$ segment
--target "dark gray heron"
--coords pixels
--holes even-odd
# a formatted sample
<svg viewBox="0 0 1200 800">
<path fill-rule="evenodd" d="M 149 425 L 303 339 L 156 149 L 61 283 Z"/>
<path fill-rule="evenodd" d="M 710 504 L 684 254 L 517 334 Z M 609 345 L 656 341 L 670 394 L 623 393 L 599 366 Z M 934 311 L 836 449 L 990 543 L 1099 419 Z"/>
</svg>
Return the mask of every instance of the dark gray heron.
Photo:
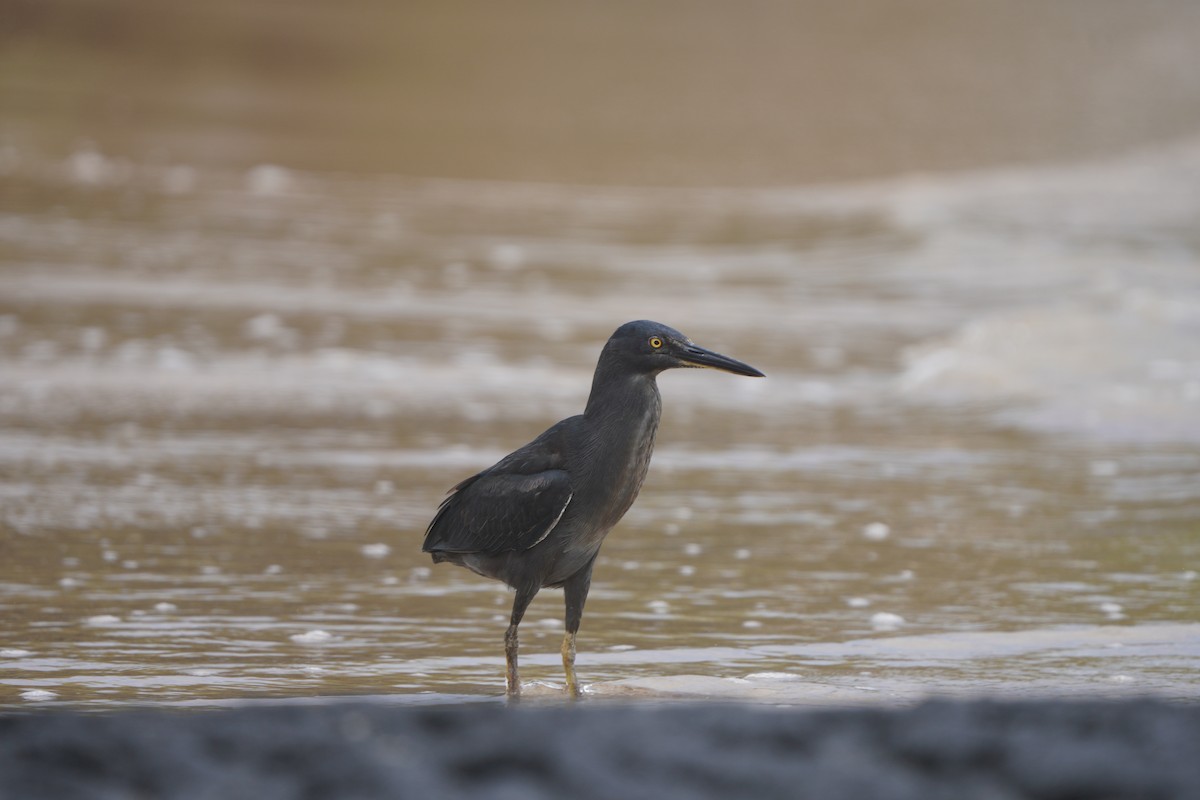
<svg viewBox="0 0 1200 800">
<path fill-rule="evenodd" d="M 505 643 L 507 694 L 514 698 L 520 695 L 518 664 L 518 626 L 530 602 L 542 587 L 564 588 L 566 631 L 561 650 L 568 694 L 577 698 L 579 689 L 574 667 L 576 639 L 596 557 L 604 539 L 634 502 L 646 476 L 661 415 L 661 399 L 656 383 L 657 374 L 671 368 L 706 367 L 747 376 L 763 377 L 763 373 L 749 365 L 698 346 L 677 330 L 656 322 L 643 320 L 626 323 L 615 331 L 601 351 L 584 414 L 565 419 L 487 469 L 458 483 L 440 506 L 427 529 L 423 545 L 435 563 L 450 562 L 505 583 L 516 591 Z"/>
</svg>

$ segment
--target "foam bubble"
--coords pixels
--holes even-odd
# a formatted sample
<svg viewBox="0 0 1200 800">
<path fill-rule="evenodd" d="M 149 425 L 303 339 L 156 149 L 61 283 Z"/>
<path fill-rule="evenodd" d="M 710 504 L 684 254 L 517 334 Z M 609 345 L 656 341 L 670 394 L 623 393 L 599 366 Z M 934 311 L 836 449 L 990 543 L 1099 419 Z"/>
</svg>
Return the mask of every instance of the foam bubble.
<svg viewBox="0 0 1200 800">
<path fill-rule="evenodd" d="M 360 552 L 366 557 L 374 559 L 380 559 L 385 557 L 390 554 L 391 550 L 390 546 L 384 543 L 374 543 L 365 545 L 360 548 Z"/>
<path fill-rule="evenodd" d="M 880 522 L 872 522 L 863 527 L 862 534 L 865 538 L 871 541 L 882 541 L 888 538 L 891 532 L 890 528 L 886 523 Z"/>
<path fill-rule="evenodd" d="M 787 672 L 766 671 L 747 674 L 744 679 L 752 681 L 754 680 L 775 681 L 795 681 L 802 680 L 803 676 L 793 673 Z"/>
<path fill-rule="evenodd" d="M 97 151 L 89 147 L 77 151 L 70 156 L 67 163 L 68 170 L 73 180 L 81 184 L 90 185 L 99 185 L 112 180 L 117 171 L 113 162 Z"/>
<path fill-rule="evenodd" d="M 873 628 L 878 631 L 891 631 L 896 630 L 903 626 L 906 622 L 900 615 L 888 612 L 878 612 L 871 617 L 870 621 Z"/>
<path fill-rule="evenodd" d="M 170 195 L 181 195 L 190 193 L 194 190 L 197 182 L 197 172 L 193 167 L 185 165 L 175 165 L 165 170 L 162 177 L 162 187 L 164 192 Z"/>
<path fill-rule="evenodd" d="M 263 164 L 254 167 L 247 172 L 245 178 L 245 188 L 251 194 L 262 196 L 275 196 L 283 194 L 290 190 L 295 180 L 290 171 L 280 166 L 268 164 Z"/>
</svg>

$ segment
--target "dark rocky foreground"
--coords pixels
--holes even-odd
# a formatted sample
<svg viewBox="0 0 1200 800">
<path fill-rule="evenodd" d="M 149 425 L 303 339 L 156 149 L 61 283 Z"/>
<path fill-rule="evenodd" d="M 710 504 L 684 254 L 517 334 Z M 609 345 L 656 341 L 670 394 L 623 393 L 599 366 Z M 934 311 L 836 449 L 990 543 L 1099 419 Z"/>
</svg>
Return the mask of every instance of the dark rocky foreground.
<svg viewBox="0 0 1200 800">
<path fill-rule="evenodd" d="M 569 706 L 507 708 L 483 703 L 453 706 L 295 705 L 211 711 L 38 712 L 0 716 L 0 794 L 5 798 L 184 798 L 273 800 L 277 798 L 576 798 L 798 798 L 981 799 L 1200 798 L 1200 707 L 1141 701 L 1071 703 L 932 702 L 912 709 L 785 710 L 741 705 Z"/>
</svg>

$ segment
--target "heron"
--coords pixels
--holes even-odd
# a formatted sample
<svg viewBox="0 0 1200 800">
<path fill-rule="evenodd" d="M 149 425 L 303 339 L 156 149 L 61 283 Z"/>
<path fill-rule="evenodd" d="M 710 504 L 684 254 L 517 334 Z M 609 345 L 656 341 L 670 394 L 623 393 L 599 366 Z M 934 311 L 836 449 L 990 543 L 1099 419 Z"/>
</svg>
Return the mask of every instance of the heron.
<svg viewBox="0 0 1200 800">
<path fill-rule="evenodd" d="M 646 319 L 621 324 L 602 347 L 584 413 L 562 420 L 492 466 L 456 484 L 441 503 L 427 529 L 422 548 L 435 563 L 448 562 L 509 585 L 516 592 L 505 637 L 506 696 L 518 700 L 521 689 L 518 664 L 518 627 L 532 600 L 542 587 L 564 589 L 565 629 L 561 652 L 568 696 L 581 696 L 575 669 L 576 641 L 596 559 L 603 541 L 635 501 L 647 474 L 661 415 L 661 399 L 655 378 L 666 369 L 694 367 L 709 368 L 745 376 L 765 376 L 753 366 L 699 346 L 675 328 Z"/>
</svg>

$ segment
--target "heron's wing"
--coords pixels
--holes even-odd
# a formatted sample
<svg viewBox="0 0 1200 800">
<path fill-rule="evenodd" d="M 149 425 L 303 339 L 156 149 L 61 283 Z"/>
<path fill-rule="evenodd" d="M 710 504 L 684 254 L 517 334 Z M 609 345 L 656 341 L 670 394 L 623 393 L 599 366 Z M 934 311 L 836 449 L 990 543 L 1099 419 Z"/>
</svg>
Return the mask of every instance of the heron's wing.
<svg viewBox="0 0 1200 800">
<path fill-rule="evenodd" d="M 562 469 L 548 469 L 529 473 L 496 471 L 504 462 L 496 467 L 472 477 L 457 486 L 441 505 L 427 530 L 423 547 L 425 552 L 482 552 L 491 553 L 528 549 L 544 539 L 560 520 L 573 496 L 568 473 Z"/>
</svg>

